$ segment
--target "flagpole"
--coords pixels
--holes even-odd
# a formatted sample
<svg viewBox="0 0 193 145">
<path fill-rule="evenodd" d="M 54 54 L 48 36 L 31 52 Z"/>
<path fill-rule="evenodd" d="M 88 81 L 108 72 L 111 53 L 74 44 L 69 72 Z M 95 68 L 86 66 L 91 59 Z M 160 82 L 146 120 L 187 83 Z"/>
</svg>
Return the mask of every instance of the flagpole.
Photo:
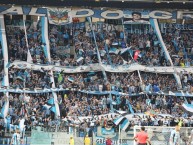
<svg viewBox="0 0 193 145">
<path fill-rule="evenodd" d="M 119 141 L 120 139 L 120 133 L 121 135 L 120 130 L 120 123 L 119 126 L 119 132 L 118 141 L 118 145 L 120 145 Z"/>
<path fill-rule="evenodd" d="M 25 20 L 23 18 L 23 24 L 24 22 L 23 26 L 24 24 L 24 30 L 25 34 L 26 44 L 27 50 L 28 48 L 28 42 L 26 29 Z"/>
<path fill-rule="evenodd" d="M 93 35 L 95 45 L 96 49 L 99 62 L 99 64 L 101 64 L 101 60 L 100 53 L 99 52 L 97 43 L 94 30 L 93 29 L 92 20 L 91 22 L 91 17 L 88 17 L 88 20 L 90 25 L 91 31 Z"/>
<path fill-rule="evenodd" d="M 122 145 L 122 134 L 120 129 L 120 145 Z"/>
<path fill-rule="evenodd" d="M 27 50 L 28 52 L 28 42 L 26 29 L 25 20 L 23 18 L 23 23 L 25 35 L 26 43 Z M 25 96 L 25 83 L 26 79 L 25 77 L 23 81 L 24 89 L 23 88 L 24 98 Z M 26 18 L 26 17 L 25 16 L 25 18 Z M 29 53 L 27 53 L 27 54 L 28 54 Z M 27 58 L 28 58 L 28 57 L 27 56 Z"/>
</svg>

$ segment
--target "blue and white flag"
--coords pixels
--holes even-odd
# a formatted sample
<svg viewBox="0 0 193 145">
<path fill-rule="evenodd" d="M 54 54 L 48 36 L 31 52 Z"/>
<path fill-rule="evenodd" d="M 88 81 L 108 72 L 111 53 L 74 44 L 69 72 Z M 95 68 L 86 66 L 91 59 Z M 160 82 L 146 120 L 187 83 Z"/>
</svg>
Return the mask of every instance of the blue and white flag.
<svg viewBox="0 0 193 145">
<path fill-rule="evenodd" d="M 187 104 L 183 103 L 182 107 L 187 111 L 191 113 L 193 113 L 193 105 L 191 104 Z"/>
<path fill-rule="evenodd" d="M 74 78 L 72 77 L 68 77 L 68 81 L 73 82 L 74 82 Z"/>
<path fill-rule="evenodd" d="M 114 54 L 118 54 L 119 52 L 120 51 L 116 48 L 110 48 L 109 53 Z"/>
<path fill-rule="evenodd" d="M 131 47 L 129 47 L 121 49 L 121 53 L 119 54 L 122 54 L 128 51 Z"/>
<path fill-rule="evenodd" d="M 21 76 L 17 76 L 16 79 L 18 79 L 22 81 L 24 81 L 24 80 Z"/>
<path fill-rule="evenodd" d="M 151 91 L 151 86 L 152 88 L 151 84 L 149 84 L 145 86 L 145 91 L 147 92 Z"/>
<path fill-rule="evenodd" d="M 130 103 L 128 101 L 128 107 L 131 113 L 134 114 L 133 108 L 132 107 Z"/>
<path fill-rule="evenodd" d="M 105 50 L 100 50 L 100 54 L 101 56 L 105 56 L 106 52 Z"/>
<path fill-rule="evenodd" d="M 28 64 L 29 63 L 33 63 L 33 60 L 29 49 L 28 48 L 27 59 Z"/>
<path fill-rule="evenodd" d="M 97 74 L 93 71 L 91 71 L 86 75 L 89 76 L 93 76 Z"/>
<path fill-rule="evenodd" d="M 129 124 L 130 126 L 130 121 L 127 119 L 125 119 L 121 125 L 120 127 L 122 128 L 120 129 L 127 132 L 130 127 Z"/>
<path fill-rule="evenodd" d="M 43 104 L 43 109 L 50 109 L 52 107 L 46 104 L 44 106 Z"/>
<path fill-rule="evenodd" d="M 79 62 L 85 58 L 81 57 L 76 60 L 78 62 Z"/>
<path fill-rule="evenodd" d="M 47 102 L 48 104 L 53 105 L 54 105 L 54 98 L 50 98 Z"/>
<path fill-rule="evenodd" d="M 119 117 L 113 121 L 115 125 L 120 125 L 126 120 L 128 119 L 124 116 L 121 116 Z"/>
<path fill-rule="evenodd" d="M 174 95 L 176 94 L 171 91 L 169 91 L 169 95 L 176 96 Z"/>
<path fill-rule="evenodd" d="M 7 117 L 9 109 L 9 100 L 7 99 L 4 104 L 1 110 L 1 117 L 5 119 Z"/>
<path fill-rule="evenodd" d="M 158 46 L 159 42 L 160 41 L 154 41 L 154 46 Z"/>
<path fill-rule="evenodd" d="M 54 112 L 55 114 L 56 112 L 56 107 L 54 106 L 53 105 L 50 109 L 50 111 Z"/>
<path fill-rule="evenodd" d="M 126 117 L 123 116 L 119 117 L 113 121 L 115 125 L 119 125 L 121 122 L 121 121 Z"/>
<path fill-rule="evenodd" d="M 118 42 L 113 42 L 112 44 L 113 46 L 117 46 L 118 44 Z"/>
</svg>

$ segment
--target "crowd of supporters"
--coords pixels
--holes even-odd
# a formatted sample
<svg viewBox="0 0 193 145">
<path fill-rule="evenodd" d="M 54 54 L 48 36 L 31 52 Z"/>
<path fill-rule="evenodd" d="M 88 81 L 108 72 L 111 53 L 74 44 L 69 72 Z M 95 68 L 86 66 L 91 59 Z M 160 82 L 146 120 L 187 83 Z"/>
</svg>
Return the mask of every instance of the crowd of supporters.
<svg viewBox="0 0 193 145">
<path fill-rule="evenodd" d="M 70 29 L 60 26 L 50 25 L 50 33 L 49 37 L 50 41 L 50 49 L 51 53 L 52 63 L 56 65 L 67 66 L 73 66 L 88 65 L 92 63 L 98 63 L 98 59 L 96 53 L 96 47 L 93 41 L 92 37 L 91 32 L 86 32 L 85 29 L 85 24 L 83 23 L 82 22 L 80 28 L 76 28 L 74 27 Z"/>
<path fill-rule="evenodd" d="M 1 130 L 9 126 L 9 130 L 13 130 L 14 126 L 18 125 L 20 120 L 25 116 L 26 131 L 30 131 L 32 127 L 41 126 L 49 130 L 55 130 L 57 125 L 61 131 L 70 131 L 66 126 L 76 127 L 83 131 L 88 132 L 93 127 L 101 126 L 102 127 L 106 126 L 107 122 L 112 121 L 112 122 L 120 115 L 120 111 L 130 114 L 128 117 L 131 122 L 130 125 L 131 127 L 135 125 L 156 126 L 174 126 L 175 122 L 179 122 L 181 120 L 183 126 L 189 127 L 193 126 L 192 116 L 182 110 L 181 106 L 184 102 L 184 98 L 175 97 L 162 95 L 143 95 L 130 97 L 121 95 L 112 95 L 112 101 L 110 95 L 95 95 L 77 92 L 78 91 L 66 91 L 56 94 L 58 95 L 57 100 L 59 104 L 60 112 L 60 119 L 58 120 L 55 119 L 54 109 L 52 109 L 53 105 L 54 104 L 50 104 L 49 100 L 54 98 L 53 97 L 52 93 L 32 94 L 21 94 L 9 93 L 9 110 L 7 118 L 6 116 L 7 122 L 5 125 L 3 117 L 1 120 Z M 0 102 L 1 109 L 7 98 L 6 95 L 1 94 L 2 98 Z M 131 111 L 128 106 L 129 102 L 132 107 L 135 113 L 130 115 Z M 192 98 L 187 98 L 188 103 L 192 103 Z M 112 108 L 116 115 L 109 115 L 109 113 L 112 113 Z M 85 117 L 85 119 L 81 119 L 81 117 Z"/>
<path fill-rule="evenodd" d="M 192 45 L 193 47 L 192 40 L 192 31 L 186 31 L 174 30 L 171 32 L 165 33 L 163 36 L 164 41 L 166 44 L 168 51 L 169 52 L 172 59 L 173 63 L 175 66 L 188 67 L 192 66 Z"/>
<path fill-rule="evenodd" d="M 39 64 L 48 64 L 48 62 L 45 56 L 43 48 L 45 44 L 43 42 L 42 44 L 41 25 L 40 21 L 36 22 L 30 21 L 26 21 L 15 19 L 17 20 L 7 20 L 6 23 L 6 32 L 8 47 L 8 57 L 10 62 L 13 62 L 14 60 L 27 61 L 28 58 L 30 58 L 30 63 L 31 62 Z M 30 52 L 31 56 L 31 57 L 28 56 L 28 51 Z M 26 33 L 25 31 L 26 28 Z"/>
<path fill-rule="evenodd" d="M 61 130 L 67 130 L 66 126 L 73 126 L 77 125 L 86 132 L 94 126 L 105 126 L 108 121 L 112 121 L 119 116 L 121 111 L 131 114 L 135 113 L 130 119 L 130 126 L 138 125 L 149 126 L 173 126 L 174 122 L 181 120 L 183 126 L 193 126 L 193 121 L 189 113 L 183 111 L 182 105 L 186 100 L 182 97 L 175 97 L 175 95 L 168 94 L 169 91 L 176 92 L 179 86 L 173 74 L 162 74 L 155 72 L 147 72 L 137 71 L 125 73 L 119 72 L 109 72 L 95 71 L 72 73 L 65 73 L 65 66 L 66 67 L 73 67 L 101 63 L 104 65 L 109 65 L 113 67 L 136 63 L 147 66 L 171 66 L 171 63 L 165 58 L 165 54 L 158 41 L 156 34 L 152 31 L 145 33 L 132 33 L 127 31 L 123 31 L 123 28 L 113 30 L 97 29 L 93 31 L 86 28 L 86 23 L 81 23 L 78 28 L 73 27 L 69 28 L 63 26 L 49 25 L 49 40 L 50 46 L 51 62 L 48 61 L 44 53 L 44 43 L 42 43 L 41 28 L 41 23 L 25 22 L 27 38 L 25 36 L 23 21 L 14 21 L 10 22 L 6 22 L 6 31 L 8 46 L 8 53 L 9 61 L 13 62 L 14 60 L 27 61 L 29 50 L 33 63 L 59 66 L 64 67 L 63 71 L 57 71 L 53 69 L 48 70 L 43 67 L 39 70 L 29 69 L 20 69 L 14 66 L 9 67 L 9 88 L 17 89 L 40 90 L 49 89 L 53 88 L 53 82 L 56 88 L 60 88 L 65 90 L 57 92 L 57 103 L 59 104 L 60 118 L 56 119 L 54 108 L 54 104 L 50 104 L 49 100 L 55 97 L 50 93 L 32 94 L 22 93 L 9 93 L 9 112 L 6 118 L 8 123 L 4 125 L 4 119 L 1 117 L 1 125 L 2 129 L 7 128 L 7 124 L 18 125 L 20 120 L 25 117 L 26 130 L 30 130 L 32 126 L 52 126 L 54 127 L 59 126 Z M 163 34 L 163 39 L 166 45 L 174 65 L 177 66 L 188 67 L 192 65 L 192 33 L 182 33 L 176 30 L 174 36 L 169 33 Z M 192 73 L 183 71 L 179 74 L 183 90 L 192 94 Z M 4 73 L 3 69 L 4 65 L 2 50 L 1 47 L 0 54 L 1 61 L 0 66 L 0 78 L 3 79 Z M 0 106 L 2 110 L 8 96 L 1 94 Z M 89 119 L 81 120 L 77 117 L 90 117 Z M 105 115 L 114 112 L 118 115 L 112 116 Z M 191 104 L 193 100 L 189 99 L 186 101 Z M 53 74 L 54 82 L 50 79 Z M 104 115 L 101 118 L 96 116 Z"/>
<path fill-rule="evenodd" d="M 50 81 L 50 70 L 46 70 L 43 68 L 39 69 L 41 70 L 25 69 L 21 69 L 10 67 L 9 70 L 9 83 L 11 88 L 16 89 L 22 89 L 27 88 L 31 90 L 38 89 L 46 89 L 44 88 L 50 89 L 53 82 Z"/>
</svg>

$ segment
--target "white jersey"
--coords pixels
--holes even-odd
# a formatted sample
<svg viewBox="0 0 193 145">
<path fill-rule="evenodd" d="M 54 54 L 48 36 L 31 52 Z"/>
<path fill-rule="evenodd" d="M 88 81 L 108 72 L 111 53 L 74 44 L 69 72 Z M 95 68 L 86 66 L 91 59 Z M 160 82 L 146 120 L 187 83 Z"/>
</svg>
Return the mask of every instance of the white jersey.
<svg viewBox="0 0 193 145">
<path fill-rule="evenodd" d="M 171 131 L 170 140 L 170 145 L 180 145 L 180 133 L 178 131 L 174 130 Z"/>
<path fill-rule="evenodd" d="M 20 145 L 20 134 L 18 133 L 14 133 L 12 137 L 12 144 L 15 145 Z"/>
<path fill-rule="evenodd" d="M 193 130 L 191 130 L 191 140 L 190 141 L 191 145 L 193 145 Z"/>
</svg>

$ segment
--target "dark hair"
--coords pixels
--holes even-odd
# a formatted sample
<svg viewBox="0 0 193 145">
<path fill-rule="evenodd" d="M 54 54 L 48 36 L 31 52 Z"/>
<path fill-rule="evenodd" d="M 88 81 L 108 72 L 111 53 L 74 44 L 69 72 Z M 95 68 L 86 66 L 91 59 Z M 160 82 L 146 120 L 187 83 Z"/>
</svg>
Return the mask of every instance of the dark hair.
<svg viewBox="0 0 193 145">
<path fill-rule="evenodd" d="M 145 127 L 143 126 L 141 126 L 141 130 L 144 131 L 145 131 Z"/>
<path fill-rule="evenodd" d="M 140 15 L 141 17 L 141 13 L 139 12 L 132 12 L 132 16 L 135 14 Z"/>
</svg>

